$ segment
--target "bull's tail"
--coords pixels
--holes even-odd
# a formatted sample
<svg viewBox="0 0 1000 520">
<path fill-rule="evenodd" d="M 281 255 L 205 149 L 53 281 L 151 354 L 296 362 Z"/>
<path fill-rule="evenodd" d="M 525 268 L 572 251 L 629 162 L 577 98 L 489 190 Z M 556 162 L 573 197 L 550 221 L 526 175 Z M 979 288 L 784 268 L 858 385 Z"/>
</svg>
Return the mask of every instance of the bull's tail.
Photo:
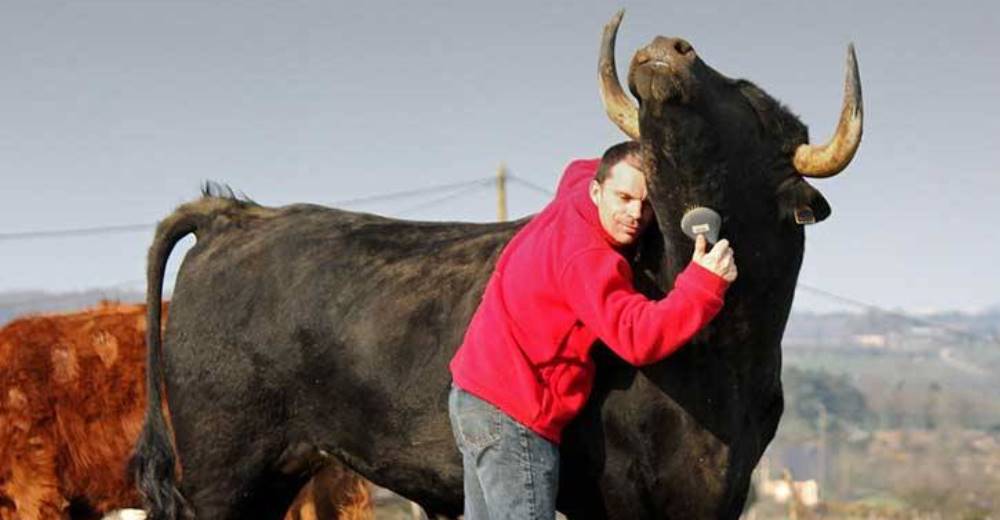
<svg viewBox="0 0 1000 520">
<path fill-rule="evenodd" d="M 147 266 L 147 401 L 144 424 L 129 465 L 128 472 L 142 496 L 149 520 L 175 520 L 179 518 L 194 518 L 193 512 L 178 489 L 175 471 L 177 459 L 170 429 L 163 411 L 163 377 L 161 337 L 161 305 L 164 274 L 169 255 L 178 241 L 190 233 L 197 235 L 211 226 L 212 217 L 223 208 L 240 205 L 241 201 L 212 197 L 206 197 L 181 207 L 158 225 L 154 239 L 148 253 Z"/>
</svg>

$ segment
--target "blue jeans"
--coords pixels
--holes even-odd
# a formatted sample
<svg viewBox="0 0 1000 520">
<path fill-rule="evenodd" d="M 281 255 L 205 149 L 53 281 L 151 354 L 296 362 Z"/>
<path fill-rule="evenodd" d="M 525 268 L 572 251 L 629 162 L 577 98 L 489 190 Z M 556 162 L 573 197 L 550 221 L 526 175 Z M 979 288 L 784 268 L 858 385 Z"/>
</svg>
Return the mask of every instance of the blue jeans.
<svg viewBox="0 0 1000 520">
<path fill-rule="evenodd" d="M 559 447 L 525 427 L 492 405 L 452 384 L 448 402 L 452 429 L 463 460 L 464 482 L 464 519 L 469 520 L 505 520 L 538 519 L 551 520 L 555 518 L 555 503 L 558 487 Z"/>
</svg>

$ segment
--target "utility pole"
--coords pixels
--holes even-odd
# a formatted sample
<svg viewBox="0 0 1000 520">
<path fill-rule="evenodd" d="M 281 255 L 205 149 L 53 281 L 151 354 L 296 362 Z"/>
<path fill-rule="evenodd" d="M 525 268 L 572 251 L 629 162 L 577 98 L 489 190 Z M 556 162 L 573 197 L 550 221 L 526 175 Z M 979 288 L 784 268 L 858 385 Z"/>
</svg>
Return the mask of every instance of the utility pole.
<svg viewBox="0 0 1000 520">
<path fill-rule="evenodd" d="M 507 169 L 504 163 L 501 163 L 498 169 L 497 176 L 497 192 L 498 196 L 497 219 L 500 222 L 507 222 L 506 184 L 507 176 Z"/>
<path fill-rule="evenodd" d="M 827 445 L 828 413 L 827 409 L 822 402 L 818 402 L 817 405 L 819 414 L 818 421 L 819 437 L 818 448 L 819 468 L 818 472 L 819 476 L 818 481 L 821 489 L 826 487 L 827 477 L 826 479 L 827 467 Z"/>
</svg>

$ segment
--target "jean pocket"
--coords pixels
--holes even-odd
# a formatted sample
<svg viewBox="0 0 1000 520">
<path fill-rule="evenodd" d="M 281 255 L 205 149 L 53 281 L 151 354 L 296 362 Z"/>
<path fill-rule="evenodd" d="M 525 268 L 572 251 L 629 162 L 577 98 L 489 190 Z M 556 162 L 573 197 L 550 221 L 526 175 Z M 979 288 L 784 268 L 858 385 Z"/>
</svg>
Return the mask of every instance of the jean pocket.
<svg viewBox="0 0 1000 520">
<path fill-rule="evenodd" d="M 502 434 L 502 421 L 501 412 L 490 404 L 480 400 L 472 395 L 466 394 L 458 414 L 458 423 L 462 444 L 474 455 L 499 442 Z"/>
</svg>

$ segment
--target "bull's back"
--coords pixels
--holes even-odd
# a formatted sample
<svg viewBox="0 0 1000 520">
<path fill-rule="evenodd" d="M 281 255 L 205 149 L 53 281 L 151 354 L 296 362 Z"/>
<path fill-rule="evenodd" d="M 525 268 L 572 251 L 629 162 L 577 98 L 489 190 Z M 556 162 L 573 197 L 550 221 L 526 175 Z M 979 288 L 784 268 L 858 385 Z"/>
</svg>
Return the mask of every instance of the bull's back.
<svg viewBox="0 0 1000 520">
<path fill-rule="evenodd" d="M 500 250 L 522 223 L 490 224 L 409 222 L 309 205 L 298 205 L 275 210 L 273 215 L 220 226 L 205 233 L 183 261 L 174 294 L 174 312 L 167 335 L 210 327 L 212 335 L 245 336 L 251 331 L 272 341 L 259 343 L 268 351 L 277 351 L 282 343 L 301 344 L 327 339 L 350 344 L 357 353 L 404 355 L 387 349 L 403 347 L 452 351 L 457 345 L 480 298 Z"/>
</svg>

